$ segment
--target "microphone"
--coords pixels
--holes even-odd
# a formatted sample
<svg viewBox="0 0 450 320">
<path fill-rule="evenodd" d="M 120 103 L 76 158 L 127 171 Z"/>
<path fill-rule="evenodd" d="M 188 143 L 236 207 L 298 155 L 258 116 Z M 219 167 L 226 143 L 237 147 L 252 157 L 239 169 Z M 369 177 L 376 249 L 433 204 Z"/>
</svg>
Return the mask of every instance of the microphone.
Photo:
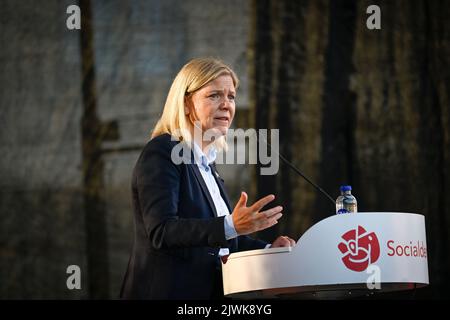
<svg viewBox="0 0 450 320">
<path fill-rule="evenodd" d="M 336 203 L 335 200 L 326 192 L 320 187 L 314 183 L 292 164 L 282 155 L 279 152 L 275 151 L 278 155 L 281 160 L 293 170 L 303 178 L 317 190 L 330 200 L 333 204 L 335 207 Z M 262 136 L 262 139 L 266 145 L 267 145 L 272 149 L 270 144 Z M 256 135 L 257 139 L 259 139 L 258 135 Z"/>
</svg>

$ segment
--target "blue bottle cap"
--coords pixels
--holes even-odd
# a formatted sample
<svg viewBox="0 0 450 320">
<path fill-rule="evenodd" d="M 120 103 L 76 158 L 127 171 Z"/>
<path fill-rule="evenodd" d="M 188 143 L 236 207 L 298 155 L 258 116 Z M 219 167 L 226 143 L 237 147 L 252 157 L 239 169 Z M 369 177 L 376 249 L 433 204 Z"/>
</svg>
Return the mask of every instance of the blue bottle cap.
<svg viewBox="0 0 450 320">
<path fill-rule="evenodd" d="M 351 191 L 352 189 L 353 188 L 349 185 L 344 185 L 340 186 L 340 191 L 344 191 L 343 192 L 347 191 Z"/>
</svg>

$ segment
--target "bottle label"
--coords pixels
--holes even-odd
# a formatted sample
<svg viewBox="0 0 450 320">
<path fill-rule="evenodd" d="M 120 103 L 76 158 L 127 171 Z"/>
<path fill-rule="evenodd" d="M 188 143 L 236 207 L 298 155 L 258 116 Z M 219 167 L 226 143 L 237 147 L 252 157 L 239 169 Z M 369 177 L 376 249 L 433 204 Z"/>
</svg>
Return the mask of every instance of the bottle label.
<svg viewBox="0 0 450 320">
<path fill-rule="evenodd" d="M 355 203 L 351 203 L 353 204 L 344 204 L 344 206 L 347 212 L 352 213 L 356 213 L 357 211 L 357 207 Z"/>
<path fill-rule="evenodd" d="M 337 212 L 337 214 L 349 213 L 349 211 L 345 209 L 339 209 Z"/>
</svg>

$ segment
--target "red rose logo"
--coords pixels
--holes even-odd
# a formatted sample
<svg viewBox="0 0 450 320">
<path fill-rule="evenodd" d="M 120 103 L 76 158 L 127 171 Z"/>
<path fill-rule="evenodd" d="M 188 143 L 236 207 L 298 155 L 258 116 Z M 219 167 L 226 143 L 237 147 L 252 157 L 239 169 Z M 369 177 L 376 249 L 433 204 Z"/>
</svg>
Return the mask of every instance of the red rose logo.
<svg viewBox="0 0 450 320">
<path fill-rule="evenodd" d="M 374 232 L 369 233 L 362 227 L 358 225 L 358 229 L 350 230 L 341 237 L 346 241 L 339 243 L 338 248 L 344 256 L 343 256 L 342 260 L 346 267 L 354 271 L 360 272 L 366 270 L 369 265 L 377 261 L 380 254 L 380 248 L 378 238 Z"/>
</svg>

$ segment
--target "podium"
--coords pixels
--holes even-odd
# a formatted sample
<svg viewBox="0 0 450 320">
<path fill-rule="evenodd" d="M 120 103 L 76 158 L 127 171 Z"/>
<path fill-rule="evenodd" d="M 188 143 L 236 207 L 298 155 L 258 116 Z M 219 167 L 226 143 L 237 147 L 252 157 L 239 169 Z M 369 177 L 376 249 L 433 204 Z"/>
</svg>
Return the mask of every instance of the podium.
<svg viewBox="0 0 450 320">
<path fill-rule="evenodd" d="M 354 297 L 380 292 L 387 292 L 419 288 L 429 284 L 425 222 L 424 215 L 412 213 L 388 212 L 361 212 L 331 216 L 315 224 L 302 235 L 294 247 L 271 248 L 231 253 L 226 263 L 222 264 L 224 296 L 239 299 L 289 298 L 334 299 Z"/>
</svg>

